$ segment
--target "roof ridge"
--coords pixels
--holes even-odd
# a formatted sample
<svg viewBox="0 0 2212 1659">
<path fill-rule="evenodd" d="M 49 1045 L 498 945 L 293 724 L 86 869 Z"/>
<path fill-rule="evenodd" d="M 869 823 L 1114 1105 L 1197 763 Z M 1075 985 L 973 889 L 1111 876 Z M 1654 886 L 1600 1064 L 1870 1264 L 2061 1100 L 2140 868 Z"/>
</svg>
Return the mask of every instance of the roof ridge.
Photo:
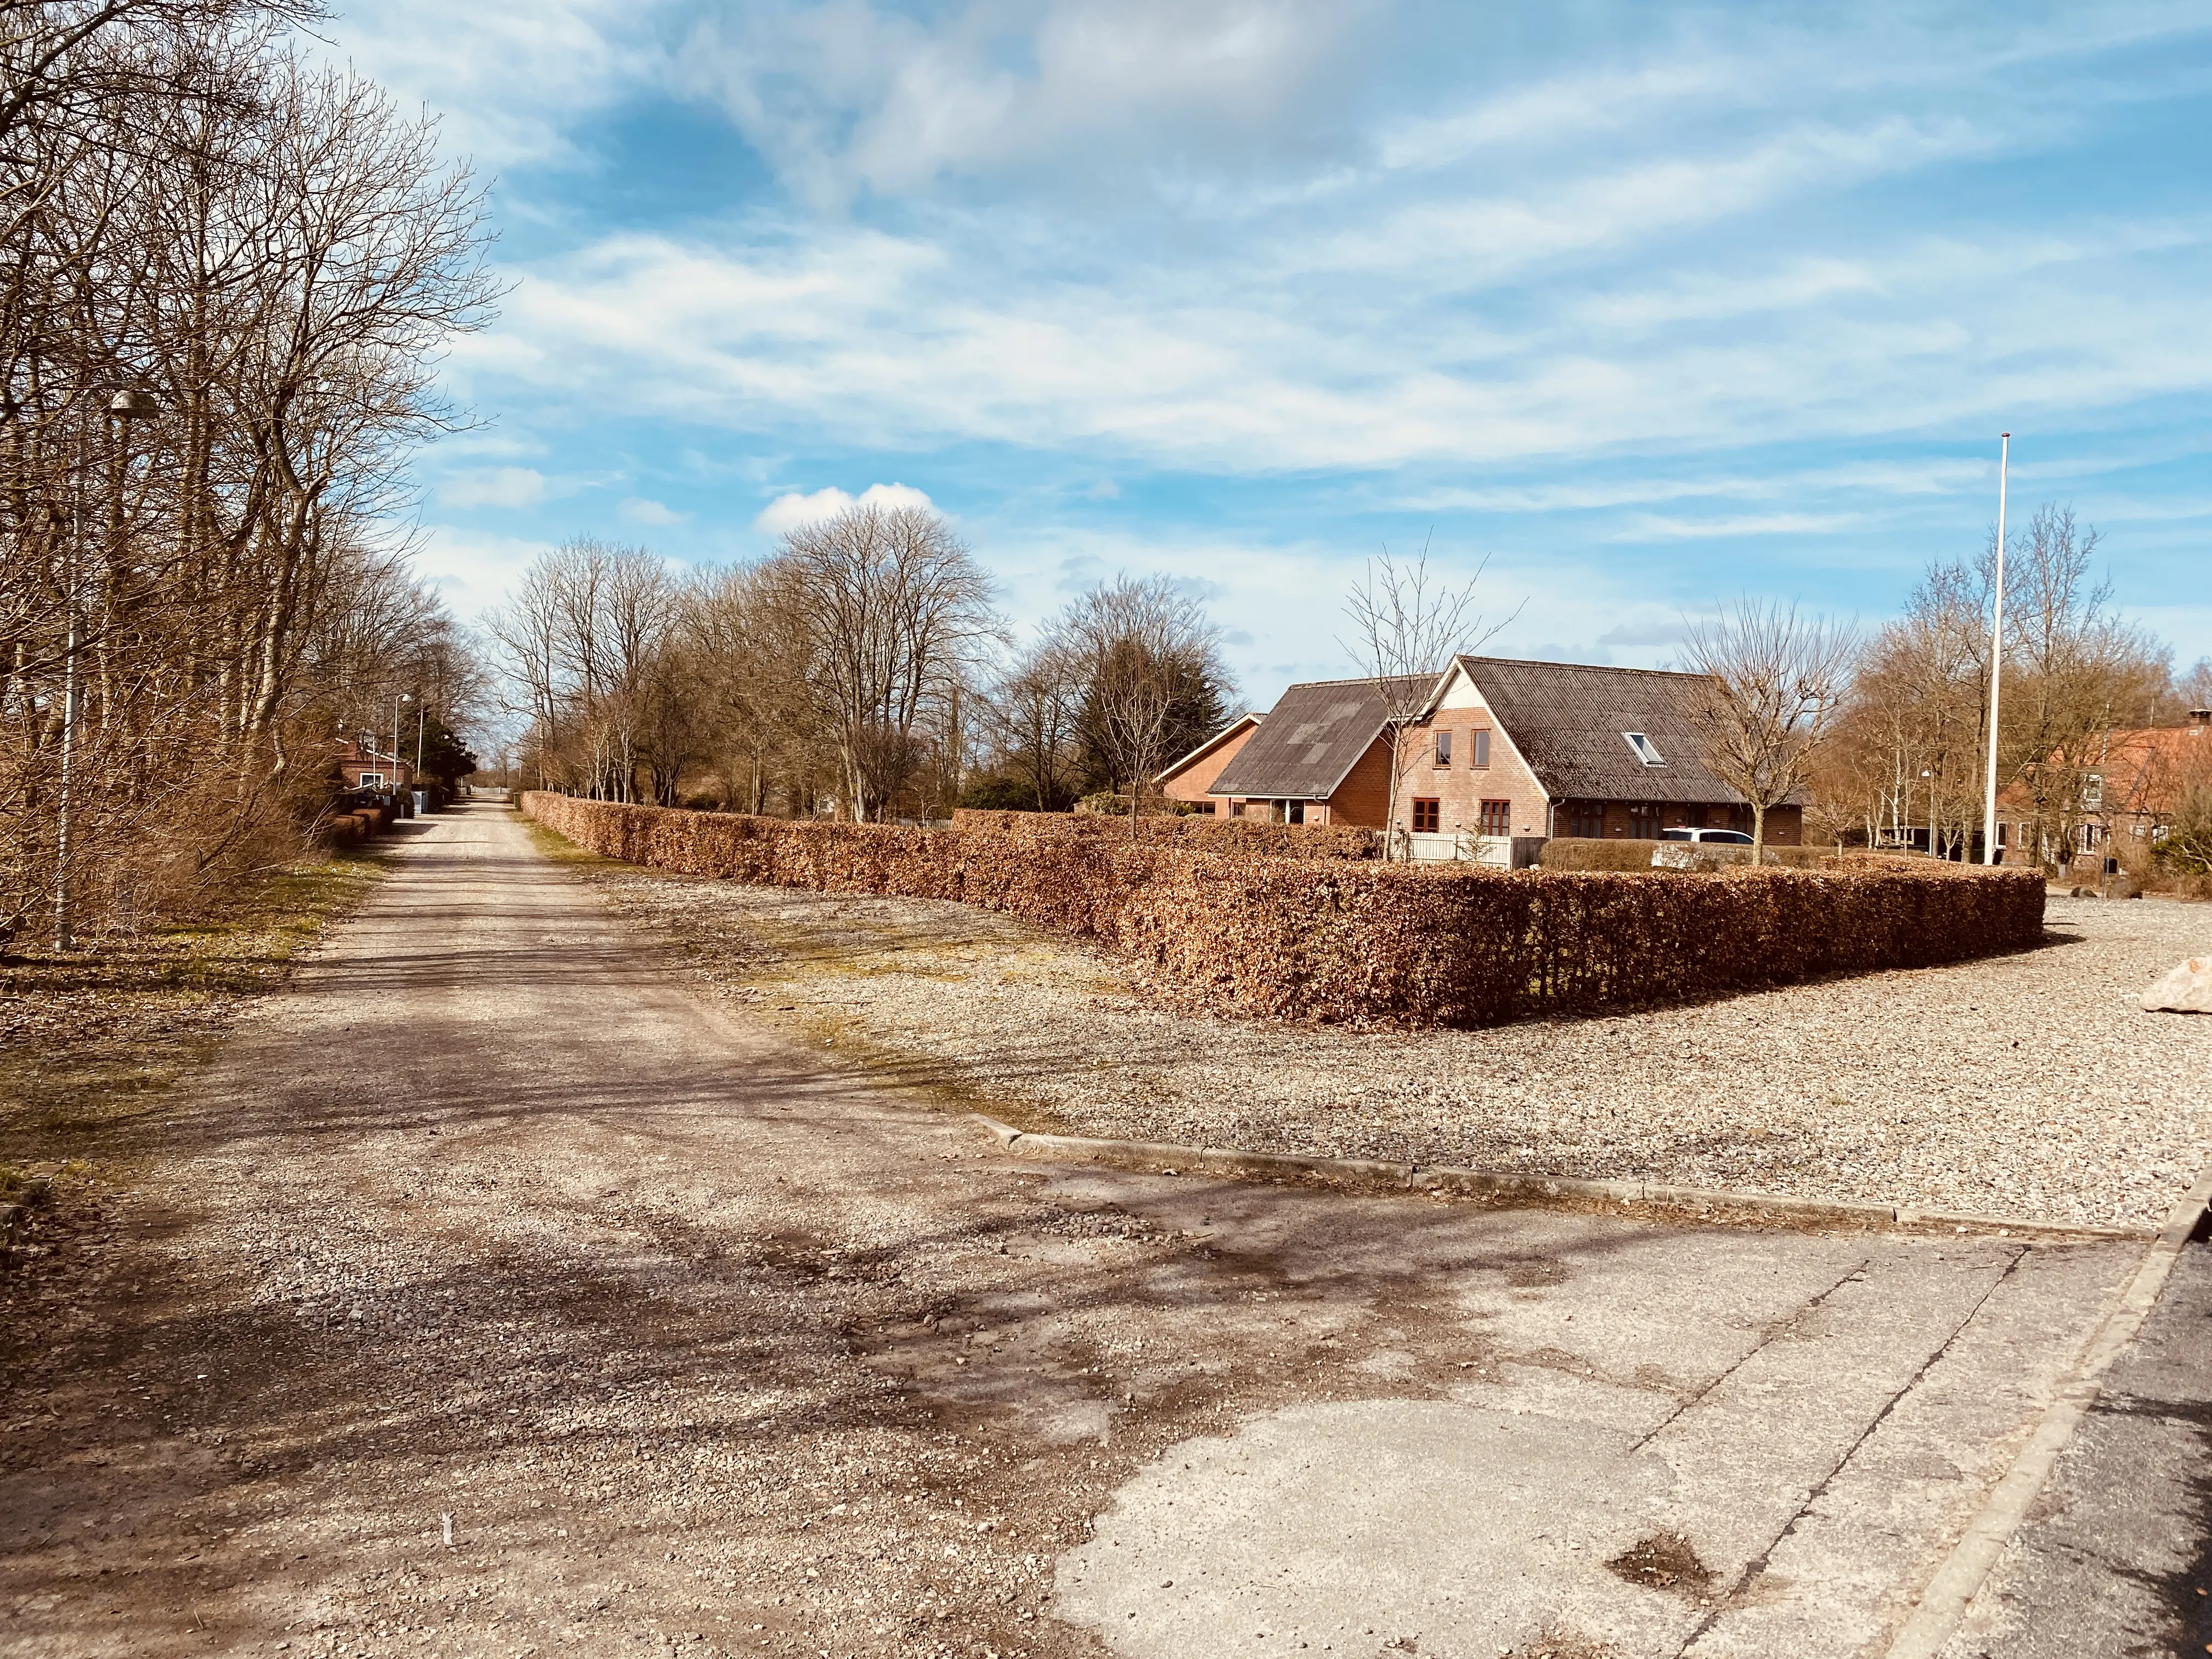
<svg viewBox="0 0 2212 1659">
<path fill-rule="evenodd" d="M 1622 665 L 1590 664 L 1539 659 L 1516 659 L 1461 653 L 1454 661 L 1474 663 L 1487 662 L 1510 666 L 1531 666 L 1553 669 L 1569 669 L 1612 674 L 1636 675 L 1680 678 L 1703 678 L 1692 671 L 1641 668 Z"/>
</svg>

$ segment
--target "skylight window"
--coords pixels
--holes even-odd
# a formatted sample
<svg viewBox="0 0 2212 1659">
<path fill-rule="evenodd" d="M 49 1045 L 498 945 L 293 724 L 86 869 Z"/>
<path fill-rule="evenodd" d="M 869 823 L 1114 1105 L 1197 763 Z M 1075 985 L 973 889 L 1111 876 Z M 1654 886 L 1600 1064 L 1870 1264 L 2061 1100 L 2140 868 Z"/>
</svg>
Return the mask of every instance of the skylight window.
<svg viewBox="0 0 2212 1659">
<path fill-rule="evenodd" d="M 1634 732 L 1623 732 L 1625 738 L 1639 760 L 1648 767 L 1658 767 L 1666 764 L 1663 757 L 1645 733 Z"/>
</svg>

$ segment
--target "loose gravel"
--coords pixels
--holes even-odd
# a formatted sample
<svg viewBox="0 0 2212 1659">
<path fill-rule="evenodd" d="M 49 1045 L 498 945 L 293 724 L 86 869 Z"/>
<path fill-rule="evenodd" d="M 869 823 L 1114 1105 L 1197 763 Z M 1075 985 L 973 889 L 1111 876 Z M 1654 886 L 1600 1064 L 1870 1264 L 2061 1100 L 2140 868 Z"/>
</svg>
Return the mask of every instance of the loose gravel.
<svg viewBox="0 0 2212 1659">
<path fill-rule="evenodd" d="M 1602 1178 L 1639 1178 L 1805 1197 L 1890 1203 L 2053 1223 L 2135 1225 L 2160 1222 L 2207 1163 L 2212 1018 L 2143 1012 L 2140 991 L 2183 957 L 2212 949 L 2212 906 L 2052 897 L 2043 949 L 1981 962 L 1820 982 L 1651 1012 L 1463 1032 L 1322 1027 L 1198 1016 L 1174 1010 L 1114 957 L 956 904 L 750 888 L 597 861 L 584 866 L 610 899 L 672 935 L 730 996 L 1024 1129 Z"/>
</svg>

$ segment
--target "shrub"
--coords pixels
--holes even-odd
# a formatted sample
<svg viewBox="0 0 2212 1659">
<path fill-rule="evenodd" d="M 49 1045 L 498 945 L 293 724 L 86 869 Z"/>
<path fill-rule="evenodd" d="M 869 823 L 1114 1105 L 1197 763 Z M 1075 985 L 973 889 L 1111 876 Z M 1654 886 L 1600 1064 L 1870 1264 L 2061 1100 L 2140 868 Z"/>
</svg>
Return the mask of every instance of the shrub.
<svg viewBox="0 0 2212 1659">
<path fill-rule="evenodd" d="M 1224 854 L 1360 860 L 1379 857 L 1379 837 L 1371 830 L 1351 826 L 1285 824 L 1261 820 L 1203 815 L 1146 817 L 1134 820 L 1091 815 L 957 810 L 952 826 L 957 830 L 1031 837 L 1054 836 L 1161 844 Z"/>
<path fill-rule="evenodd" d="M 1682 1000 L 1831 974 L 1925 966 L 2030 946 L 2040 941 L 2044 886 L 2039 872 L 1887 861 L 1828 870 L 1739 869 L 1692 880 L 1654 872 L 1492 871 L 1468 865 L 1411 866 L 1361 859 L 1236 855 L 1186 849 L 1174 840 L 1042 830 L 975 813 L 951 831 L 866 824 L 827 824 L 617 805 L 530 792 L 522 809 L 550 828 L 606 856 L 689 873 L 820 890 L 957 900 L 1103 944 L 1146 963 L 1183 998 L 1208 1009 L 1321 1021 L 1388 1020 L 1420 1025 L 1485 1026 L 1540 1013 L 1582 1013 Z"/>
<path fill-rule="evenodd" d="M 1636 840 L 1558 837 L 1547 842 L 1540 854 L 1541 866 L 1547 870 L 1588 871 L 1646 871 L 1653 869 L 1652 856 L 1660 847 L 1691 845 L 1647 839 Z M 1779 867 L 1805 869 L 1834 867 L 1838 857 L 1832 847 L 1767 846 L 1762 849 L 1765 864 Z M 1750 848 L 1727 844 L 1698 844 L 1698 856 L 1710 854 L 1711 866 L 1749 863 Z"/>
</svg>

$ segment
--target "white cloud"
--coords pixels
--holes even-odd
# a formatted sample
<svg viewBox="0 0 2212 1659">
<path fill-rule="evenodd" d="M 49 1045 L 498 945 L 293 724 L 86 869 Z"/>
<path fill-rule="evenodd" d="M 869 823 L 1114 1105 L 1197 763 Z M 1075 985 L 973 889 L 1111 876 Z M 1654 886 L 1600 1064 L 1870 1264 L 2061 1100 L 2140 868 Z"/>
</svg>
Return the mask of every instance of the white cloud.
<svg viewBox="0 0 2212 1659">
<path fill-rule="evenodd" d="M 791 9 L 746 7 L 698 25 L 678 57 L 686 85 L 718 99 L 738 128 L 801 190 L 818 202 L 842 201 L 860 187 L 883 193 L 911 190 L 943 174 L 1016 170 L 1048 160 L 1127 175 L 1131 151 L 1178 155 L 1194 145 L 1249 147 L 1279 122 L 1304 119 L 1311 82 L 1343 66 L 1342 39 L 1381 8 L 1340 0 L 1047 0 L 1023 8 L 976 0 L 927 21 L 855 0 L 831 3 Z"/>
<path fill-rule="evenodd" d="M 1700 519 L 1686 519 L 1656 514 L 1637 514 L 1610 539 L 1630 542 L 1733 538 L 1752 536 L 1825 535 L 1851 528 L 1864 523 L 1864 515 L 1854 513 L 1815 514 L 1780 513 Z"/>
<path fill-rule="evenodd" d="M 441 485 L 438 493 L 441 501 L 450 506 L 520 508 L 535 506 L 545 498 L 548 480 L 536 470 L 520 467 L 503 467 L 460 473 Z"/>
<path fill-rule="evenodd" d="M 625 521 L 645 526 L 668 526 L 685 522 L 690 515 L 676 512 L 658 501 L 646 498 L 624 498 L 618 505 L 617 512 Z"/>
<path fill-rule="evenodd" d="M 525 570 L 538 557 L 555 550 L 553 543 L 530 538 L 484 534 L 449 526 L 427 526 L 417 538 L 413 562 L 418 574 L 433 582 L 455 616 L 466 622 L 505 600 Z"/>
<path fill-rule="evenodd" d="M 521 162 L 578 160 L 566 131 L 578 115 L 610 102 L 629 87 L 656 73 L 659 54 L 649 33 L 656 15 L 670 9 L 662 0 L 380 0 L 324 24 L 306 43 L 311 52 L 374 77 L 405 110 L 422 106 L 437 113 L 444 152 L 467 157 L 486 173 Z"/>
<path fill-rule="evenodd" d="M 919 489 L 894 483 L 870 485 L 857 499 L 837 487 L 826 487 L 809 494 L 787 493 L 775 499 L 755 520 L 755 529 L 775 537 L 803 525 L 827 519 L 856 505 L 877 507 L 888 511 L 907 508 L 928 508 L 933 506 L 929 496 Z"/>
</svg>

